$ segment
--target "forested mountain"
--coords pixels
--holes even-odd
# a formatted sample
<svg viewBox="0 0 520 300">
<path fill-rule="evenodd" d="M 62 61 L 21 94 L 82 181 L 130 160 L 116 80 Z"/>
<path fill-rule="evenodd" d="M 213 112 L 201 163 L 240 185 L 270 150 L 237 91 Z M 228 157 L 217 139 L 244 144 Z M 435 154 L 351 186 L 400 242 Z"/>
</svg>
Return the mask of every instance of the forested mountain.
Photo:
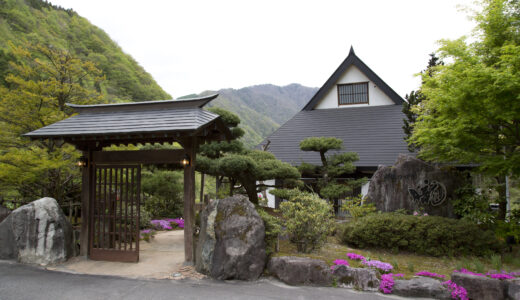
<svg viewBox="0 0 520 300">
<path fill-rule="evenodd" d="M 207 91 L 201 94 L 209 94 L 217 92 L 221 95 L 209 105 L 223 108 L 237 114 L 242 121 L 241 126 L 247 132 L 242 139 L 246 146 L 251 147 L 255 146 L 298 112 L 311 98 L 316 92 L 318 88 L 311 88 L 303 86 L 299 84 L 292 84 L 285 86 L 277 86 L 269 84 L 265 84 L 236 89 L 222 89 L 218 91 Z"/>
<path fill-rule="evenodd" d="M 102 71 L 106 79 L 96 86 L 97 92 L 101 93 L 107 101 L 112 102 L 126 100 L 138 101 L 172 99 L 137 62 L 129 55 L 124 53 L 120 47 L 101 29 L 95 26 L 72 10 L 66 10 L 42 0 L 0 0 L 0 84 L 7 84 L 4 79 L 9 71 L 8 61 L 15 59 L 10 50 L 9 43 L 20 46 L 41 44 L 50 47 L 62 49 L 82 60 L 91 61 Z"/>
</svg>

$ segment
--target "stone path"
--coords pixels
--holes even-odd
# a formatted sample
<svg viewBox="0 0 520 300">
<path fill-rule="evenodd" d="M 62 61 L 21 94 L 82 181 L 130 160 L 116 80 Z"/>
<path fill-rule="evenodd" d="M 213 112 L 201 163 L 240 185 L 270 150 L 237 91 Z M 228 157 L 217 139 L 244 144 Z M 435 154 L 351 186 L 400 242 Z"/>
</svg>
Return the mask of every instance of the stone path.
<svg viewBox="0 0 520 300">
<path fill-rule="evenodd" d="M 154 239 L 150 242 L 140 241 L 139 263 L 133 263 L 111 262 L 88 260 L 82 257 L 76 257 L 71 259 L 65 263 L 55 266 L 46 269 L 80 274 L 121 276 L 123 277 L 136 278 L 161 279 L 180 279 L 188 277 L 193 278 L 199 278 L 203 276 L 195 272 L 192 267 L 183 267 L 184 259 L 184 239 L 182 230 L 158 232 Z"/>
</svg>

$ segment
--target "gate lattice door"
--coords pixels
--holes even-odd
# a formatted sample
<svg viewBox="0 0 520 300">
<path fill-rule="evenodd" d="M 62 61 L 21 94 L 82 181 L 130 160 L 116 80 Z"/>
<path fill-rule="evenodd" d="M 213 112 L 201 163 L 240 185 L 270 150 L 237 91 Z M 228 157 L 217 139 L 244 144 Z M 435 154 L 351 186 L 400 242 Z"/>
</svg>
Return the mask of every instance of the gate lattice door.
<svg viewBox="0 0 520 300">
<path fill-rule="evenodd" d="M 139 233 L 141 165 L 93 165 L 93 177 L 91 183 L 91 222 L 89 247 L 90 251 L 89 259 L 96 260 L 130 262 L 139 262 Z"/>
</svg>

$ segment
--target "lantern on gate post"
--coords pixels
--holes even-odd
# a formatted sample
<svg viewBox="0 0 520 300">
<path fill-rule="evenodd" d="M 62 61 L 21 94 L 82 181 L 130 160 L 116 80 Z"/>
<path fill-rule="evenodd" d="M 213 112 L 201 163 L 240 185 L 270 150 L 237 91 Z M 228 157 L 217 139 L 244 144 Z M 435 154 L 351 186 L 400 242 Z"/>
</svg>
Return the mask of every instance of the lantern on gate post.
<svg viewBox="0 0 520 300">
<path fill-rule="evenodd" d="M 189 155 L 186 154 L 184 158 L 181 160 L 181 164 L 185 167 L 190 165 L 190 159 Z"/>
<path fill-rule="evenodd" d="M 85 156 L 81 156 L 77 162 L 76 165 L 79 167 L 87 167 L 88 165 L 88 160 Z"/>
</svg>

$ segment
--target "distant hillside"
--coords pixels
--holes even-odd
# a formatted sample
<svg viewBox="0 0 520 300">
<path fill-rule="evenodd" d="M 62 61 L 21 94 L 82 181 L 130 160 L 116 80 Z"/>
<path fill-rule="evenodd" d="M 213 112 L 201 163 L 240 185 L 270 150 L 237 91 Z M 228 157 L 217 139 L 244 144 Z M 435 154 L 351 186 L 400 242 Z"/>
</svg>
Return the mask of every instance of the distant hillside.
<svg viewBox="0 0 520 300">
<path fill-rule="evenodd" d="M 318 88 L 311 88 L 303 86 L 299 84 L 292 84 L 282 87 L 269 84 L 246 87 L 238 90 L 232 89 L 224 89 L 217 91 L 220 95 L 215 101 L 211 102 L 209 106 L 215 106 L 223 108 L 236 113 L 242 120 L 241 127 L 245 129 L 246 133 L 242 140 L 246 146 L 253 147 L 259 143 L 298 112 L 311 98 L 316 92 Z M 216 93 L 214 91 L 207 91 L 202 94 Z"/>
<path fill-rule="evenodd" d="M 97 63 L 98 68 L 102 70 L 106 77 L 106 81 L 97 88 L 112 102 L 126 100 L 139 101 L 152 100 L 171 99 L 170 95 L 165 92 L 155 81 L 130 55 L 124 53 L 120 47 L 101 29 L 95 26 L 72 10 L 66 10 L 41 0 L 0 0 L 0 84 L 2 84 L 8 70 L 8 61 L 12 58 L 9 52 L 8 42 L 10 41 L 16 45 L 23 45 L 24 43 L 41 44 L 68 50 L 80 59 L 89 60 Z"/>
</svg>

